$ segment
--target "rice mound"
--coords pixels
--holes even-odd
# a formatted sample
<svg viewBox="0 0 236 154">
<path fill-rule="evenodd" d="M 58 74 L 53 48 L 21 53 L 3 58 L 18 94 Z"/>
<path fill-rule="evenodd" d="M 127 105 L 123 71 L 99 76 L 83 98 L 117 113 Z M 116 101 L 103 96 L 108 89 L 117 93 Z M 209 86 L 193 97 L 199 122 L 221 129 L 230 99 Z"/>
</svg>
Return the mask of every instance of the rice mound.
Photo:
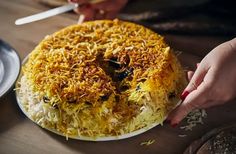
<svg viewBox="0 0 236 154">
<path fill-rule="evenodd" d="M 129 133 L 149 126 L 154 123 L 162 124 L 166 116 L 176 105 L 179 100 L 179 96 L 186 84 L 185 76 L 180 64 L 170 47 L 165 43 L 163 37 L 144 27 L 136 24 L 118 20 L 97 20 L 83 23 L 79 25 L 73 25 L 65 28 L 51 35 L 45 37 L 39 44 L 30 54 L 25 64 L 23 65 L 22 74 L 17 85 L 17 89 L 21 104 L 29 117 L 42 127 L 52 129 L 67 136 L 78 136 L 97 137 L 116 136 Z"/>
</svg>

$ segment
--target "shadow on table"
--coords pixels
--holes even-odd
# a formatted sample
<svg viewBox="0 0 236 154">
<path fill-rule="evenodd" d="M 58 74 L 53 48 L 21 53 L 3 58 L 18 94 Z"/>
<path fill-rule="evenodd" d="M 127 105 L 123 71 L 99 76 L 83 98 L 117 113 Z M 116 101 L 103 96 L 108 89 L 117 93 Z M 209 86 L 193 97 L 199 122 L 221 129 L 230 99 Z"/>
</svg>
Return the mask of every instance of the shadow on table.
<svg viewBox="0 0 236 154">
<path fill-rule="evenodd" d="M 182 144 L 180 145 L 175 145 L 174 148 L 175 154 L 182 153 L 189 142 L 186 138 L 179 138 L 178 135 L 180 130 L 179 129 L 175 129 L 171 127 L 168 125 L 164 125 L 162 126 L 157 126 L 154 128 L 142 134 L 129 138 L 121 140 L 111 141 L 95 142 L 97 141 L 83 141 L 72 139 L 66 140 L 66 138 L 65 137 L 54 134 L 48 131 L 45 131 L 47 134 L 58 142 L 61 143 L 62 148 L 69 149 L 73 153 L 94 154 L 94 153 L 99 154 L 111 154 L 109 153 L 116 154 L 127 154 L 125 153 L 134 154 L 146 154 L 146 153 L 150 154 L 163 153 L 164 150 L 166 154 L 170 154 L 173 153 L 173 148 L 171 148 L 165 145 L 170 145 L 174 142 L 177 142 Z M 148 146 L 141 146 L 140 144 L 143 142 L 149 141 L 150 140 L 154 140 L 156 141 L 152 144 Z"/>
<path fill-rule="evenodd" d="M 136 153 L 134 154 L 143 153 L 154 153 L 154 151 L 157 151 L 155 144 L 151 145 L 148 147 L 140 146 L 140 143 L 151 139 L 155 139 L 155 136 L 151 137 L 151 131 L 152 133 L 155 129 L 152 130 L 147 132 L 142 135 L 140 135 L 127 139 L 112 141 L 98 141 L 100 142 L 92 141 L 82 141 L 74 139 L 65 140 L 67 139 L 63 136 L 59 136 L 48 131 L 46 131 L 48 135 L 49 135 L 53 138 L 58 141 L 64 146 L 72 151 L 77 151 L 74 153 L 92 154 L 96 153 L 97 154 L 101 153 L 104 154 L 112 153 L 114 154 L 131 153 L 129 154 Z"/>
<path fill-rule="evenodd" d="M 24 116 L 22 112 L 20 112 L 20 110 L 17 104 L 17 103 L 14 91 L 12 90 L 6 95 L 2 98 L 0 100 L 0 133 L 2 133 L 13 127 L 19 123 L 20 123 L 21 120 L 24 119 Z"/>
</svg>

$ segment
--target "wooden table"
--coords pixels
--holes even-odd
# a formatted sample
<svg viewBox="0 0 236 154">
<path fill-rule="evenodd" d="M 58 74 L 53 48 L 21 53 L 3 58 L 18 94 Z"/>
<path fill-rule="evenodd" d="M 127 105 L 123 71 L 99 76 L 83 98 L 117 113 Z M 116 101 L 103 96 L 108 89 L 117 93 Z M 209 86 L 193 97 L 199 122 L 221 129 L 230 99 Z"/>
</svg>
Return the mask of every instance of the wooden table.
<svg viewBox="0 0 236 154">
<path fill-rule="evenodd" d="M 150 154 L 153 153 L 175 154 L 182 153 L 191 142 L 199 138 L 208 131 L 214 128 L 226 124 L 236 122 L 236 102 L 228 104 L 224 106 L 212 108 L 207 110 L 208 116 L 204 121 L 205 124 L 199 125 L 192 130 L 194 131 L 185 131 L 178 128 L 184 123 L 182 123 L 176 128 L 171 128 L 167 123 L 162 126 L 158 126 L 138 136 L 127 139 L 117 141 L 101 142 L 88 142 L 70 139 L 68 141 L 63 137 L 54 134 L 39 127 L 24 116 L 17 105 L 14 93 L 14 91 L 10 91 L 5 97 L 0 100 L 0 154 L 13 154 L 17 153 L 22 154 L 62 153 L 68 153 L 66 154 L 76 153 L 85 154 L 89 153 L 104 154 L 112 153 L 116 154 L 125 153 L 133 153 L 137 154 L 146 153 Z M 77 23 L 77 17 L 74 13 L 69 13 L 53 17 L 49 19 L 36 22 L 22 26 L 15 26 L 14 23 L 15 19 L 48 9 L 48 7 L 39 4 L 31 0 L 19 0 L 3 1 L 0 2 L 0 37 L 9 43 L 18 51 L 22 60 L 28 53 L 30 53 L 37 43 L 41 40 L 48 34 L 50 34 L 66 26 Z M 183 51 L 179 58 L 186 69 L 194 69 L 197 62 L 209 51 L 216 45 L 229 39 L 228 37 L 200 36 L 172 35 L 165 35 L 167 41 L 174 49 Z M 146 141 L 154 138 L 156 142 L 149 146 L 140 146 L 141 142 Z M 178 134 L 186 134 L 187 136 L 183 138 L 179 137 Z"/>
</svg>

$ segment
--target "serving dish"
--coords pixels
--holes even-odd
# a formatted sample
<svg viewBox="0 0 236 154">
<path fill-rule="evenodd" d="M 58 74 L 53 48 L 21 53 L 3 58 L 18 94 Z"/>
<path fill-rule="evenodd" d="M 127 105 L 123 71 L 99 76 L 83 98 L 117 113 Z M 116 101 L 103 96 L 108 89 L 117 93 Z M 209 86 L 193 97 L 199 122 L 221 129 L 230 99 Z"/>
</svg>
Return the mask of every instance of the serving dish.
<svg viewBox="0 0 236 154">
<path fill-rule="evenodd" d="M 13 86 L 19 74 L 20 70 L 20 59 L 15 49 L 14 49 L 8 44 L 2 40 L 0 38 L 0 98 L 4 96 Z"/>
<path fill-rule="evenodd" d="M 28 118 L 36 124 L 41 127 L 51 132 L 67 138 L 75 139 L 79 140 L 88 141 L 106 141 L 119 140 L 129 138 L 143 133 L 155 127 L 160 124 L 156 122 L 157 123 L 153 123 L 153 124 L 138 130 L 134 131 L 130 133 L 125 134 L 116 136 L 99 137 L 95 138 L 94 137 L 78 136 L 67 136 L 58 131 L 48 128 L 43 127 L 37 123 L 32 119 L 24 108 L 20 99 L 19 94 L 18 88 L 18 84 L 16 82 L 16 89 L 15 94 L 16 92 L 16 97 L 17 103 L 21 110 L 25 115 Z M 28 56 L 23 60 L 22 65 L 22 66 L 27 62 L 28 58 Z M 18 82 L 22 75 L 22 73 L 21 72 L 17 81 Z"/>
</svg>

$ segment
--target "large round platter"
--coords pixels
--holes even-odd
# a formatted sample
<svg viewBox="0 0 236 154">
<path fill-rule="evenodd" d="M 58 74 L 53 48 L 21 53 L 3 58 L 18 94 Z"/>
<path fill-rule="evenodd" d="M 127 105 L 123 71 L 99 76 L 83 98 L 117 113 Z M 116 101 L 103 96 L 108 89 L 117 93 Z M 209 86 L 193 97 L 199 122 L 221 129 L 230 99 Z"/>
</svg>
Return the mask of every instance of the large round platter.
<svg viewBox="0 0 236 154">
<path fill-rule="evenodd" d="M 132 137 L 143 133 L 151 129 L 160 124 L 161 123 L 156 122 L 148 126 L 132 132 L 125 134 L 117 136 L 111 136 L 101 137 L 93 138 L 95 137 L 78 136 L 68 136 L 69 138 L 81 140 L 88 141 L 105 141 L 118 140 Z M 19 84 L 16 83 L 16 96 L 17 102 L 20 108 L 25 115 L 31 120 L 35 123 L 37 124 L 34 120 L 30 117 L 28 113 L 24 108 L 22 104 L 22 102 L 19 96 L 19 92 L 18 90 Z M 45 129 L 59 135 L 67 137 L 65 135 L 58 131 L 53 129 L 43 127 L 45 128 L 43 129 Z M 22 67 L 27 61 L 28 57 L 27 57 L 23 60 Z M 20 80 L 22 76 L 22 72 L 21 72 L 17 81 L 17 82 L 20 81 Z M 38 124 L 41 128 L 43 126 L 41 126 Z M 178 102 L 177 106 L 179 104 Z"/>
</svg>

